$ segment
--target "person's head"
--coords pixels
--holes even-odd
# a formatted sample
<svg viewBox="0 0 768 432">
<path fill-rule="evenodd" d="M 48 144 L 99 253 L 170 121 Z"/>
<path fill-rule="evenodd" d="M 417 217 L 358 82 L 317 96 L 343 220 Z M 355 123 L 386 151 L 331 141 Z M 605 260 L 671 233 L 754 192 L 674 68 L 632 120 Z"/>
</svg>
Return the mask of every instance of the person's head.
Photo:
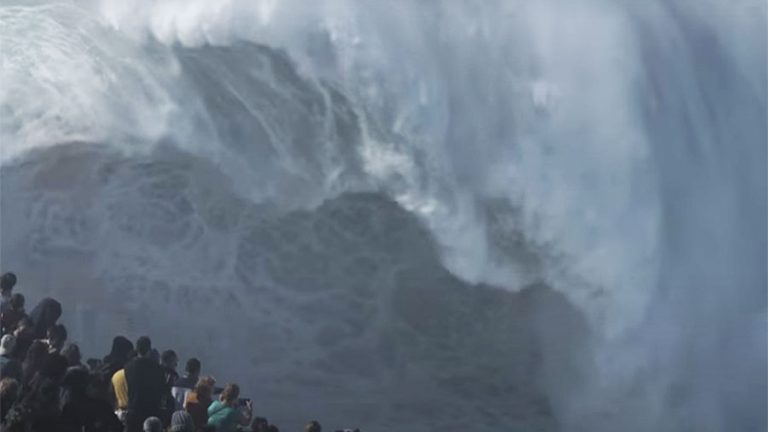
<svg viewBox="0 0 768 432">
<path fill-rule="evenodd" d="M 251 427 L 251 432 L 267 432 L 268 430 L 269 424 L 267 419 L 263 417 L 255 417 L 252 422 Z"/>
<path fill-rule="evenodd" d="M 185 411 L 177 411 L 173 413 L 171 420 L 171 425 L 168 431 L 171 432 L 194 432 L 194 423 L 192 418 L 190 414 Z"/>
<path fill-rule="evenodd" d="M 240 389 L 238 385 L 233 383 L 230 383 L 225 386 L 220 396 L 220 401 L 224 403 L 229 405 L 236 404 L 238 400 L 240 393 Z"/>
<path fill-rule="evenodd" d="M 185 370 L 188 376 L 192 377 L 196 377 L 200 375 L 201 369 L 201 361 L 196 358 L 190 358 L 186 363 Z"/>
<path fill-rule="evenodd" d="M 22 333 L 31 331 L 33 326 L 31 321 L 28 317 L 24 317 L 19 321 L 15 330 L 14 331 L 14 335 L 18 337 Z"/>
<path fill-rule="evenodd" d="M 40 340 L 36 340 L 31 343 L 27 351 L 25 358 L 24 363 L 26 367 L 40 367 L 48 354 L 48 345 L 44 342 Z"/>
<path fill-rule="evenodd" d="M 210 377 L 204 377 L 199 379 L 195 386 L 194 390 L 197 395 L 198 399 L 206 400 L 206 399 L 210 400 L 212 397 L 214 385 L 215 381 Z"/>
<path fill-rule="evenodd" d="M 149 354 L 149 358 L 153 360 L 154 362 L 159 364 L 160 362 L 160 354 L 158 350 L 153 348 L 150 352 Z"/>
<path fill-rule="evenodd" d="M 86 395 L 90 377 L 88 370 L 83 367 L 72 367 L 66 370 L 62 383 L 62 387 L 73 394 L 80 396 Z"/>
<path fill-rule="evenodd" d="M 14 310 L 19 311 L 23 311 L 25 306 L 25 298 L 23 294 L 19 293 L 14 293 L 11 297 L 9 301 L 10 307 Z"/>
<path fill-rule="evenodd" d="M 146 336 L 143 336 L 137 339 L 136 346 L 136 352 L 138 357 L 149 357 L 151 353 L 152 349 L 151 342 L 150 338 Z"/>
<path fill-rule="evenodd" d="M 160 419 L 156 417 L 149 417 L 144 421 L 143 426 L 143 432 L 163 432 L 163 425 Z"/>
<path fill-rule="evenodd" d="M 17 282 L 17 278 L 15 274 L 11 272 L 7 272 L 0 277 L 0 292 L 5 296 L 10 295 L 10 294 Z"/>
<path fill-rule="evenodd" d="M 13 401 L 17 399 L 19 394 L 20 388 L 19 382 L 15 379 L 11 378 L 3 378 L 0 382 L 0 400 L 3 400 L 0 403 L 6 403 L 9 401 Z"/>
<path fill-rule="evenodd" d="M 81 365 L 81 353 L 78 345 L 73 343 L 68 343 L 61 351 L 61 355 L 67 359 L 69 366 L 77 366 Z"/>
<path fill-rule="evenodd" d="M 319 422 L 315 420 L 313 420 L 306 424 L 305 428 L 305 432 L 322 432 L 322 428 Z"/>
<path fill-rule="evenodd" d="M 0 356 L 9 356 L 13 351 L 15 347 L 16 343 L 16 337 L 11 334 L 5 334 L 0 341 Z"/>
<path fill-rule="evenodd" d="M 113 361 L 122 359 L 124 361 L 127 357 L 128 353 L 134 349 L 134 345 L 130 340 L 123 336 L 116 336 L 113 340 L 111 350 L 109 356 Z"/>
<path fill-rule="evenodd" d="M 89 358 L 86 360 L 86 364 L 89 369 L 93 371 L 97 370 L 101 368 L 103 364 L 103 361 L 96 358 Z"/>
<path fill-rule="evenodd" d="M 40 374 L 54 381 L 58 381 L 62 380 L 68 368 L 68 362 L 63 356 L 53 353 L 55 354 L 49 354 L 44 358 L 42 370 L 40 370 Z"/>
<path fill-rule="evenodd" d="M 103 377 L 101 373 L 97 371 L 92 371 L 85 368 L 89 371 L 87 391 L 88 396 L 94 399 L 99 399 L 103 401 L 109 401 L 111 396 L 108 389 L 104 385 Z"/>
<path fill-rule="evenodd" d="M 66 327 L 62 324 L 57 324 L 48 328 L 47 333 L 47 338 L 49 342 L 50 347 L 56 350 L 60 350 L 64 345 L 68 337 Z"/>
<path fill-rule="evenodd" d="M 167 350 L 162 352 L 161 359 L 161 364 L 166 367 L 175 370 L 178 366 L 178 358 L 176 353 L 172 350 Z"/>
</svg>

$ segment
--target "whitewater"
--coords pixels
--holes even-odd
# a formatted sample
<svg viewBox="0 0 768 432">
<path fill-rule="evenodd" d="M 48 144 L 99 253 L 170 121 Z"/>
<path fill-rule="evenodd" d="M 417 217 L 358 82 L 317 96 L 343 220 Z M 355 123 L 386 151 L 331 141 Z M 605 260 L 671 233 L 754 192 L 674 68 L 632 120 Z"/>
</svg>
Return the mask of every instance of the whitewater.
<svg viewBox="0 0 768 432">
<path fill-rule="evenodd" d="M 90 0 L 62 2 L 0 0 L 0 269 L 16 271 L 29 304 L 47 295 L 61 299 L 70 336 L 91 356 L 105 355 L 113 335 L 150 335 L 159 349 L 174 348 L 183 359 L 196 355 L 220 382 L 239 382 L 257 411 L 287 430 L 315 417 L 328 427 L 359 427 L 364 431 L 766 431 L 767 296 L 766 3 L 761 0 L 613 0 L 354 1 L 350 0 Z"/>
</svg>

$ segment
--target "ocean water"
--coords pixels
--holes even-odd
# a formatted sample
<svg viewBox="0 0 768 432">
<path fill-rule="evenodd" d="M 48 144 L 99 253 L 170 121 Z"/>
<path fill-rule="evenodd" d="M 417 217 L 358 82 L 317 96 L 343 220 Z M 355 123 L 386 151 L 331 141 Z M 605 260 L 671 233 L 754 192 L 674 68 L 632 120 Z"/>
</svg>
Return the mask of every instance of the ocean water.
<svg viewBox="0 0 768 432">
<path fill-rule="evenodd" d="M 70 333 L 93 357 L 105 354 L 112 336 L 150 334 L 160 349 L 174 347 L 184 358 L 195 354 L 221 382 L 240 382 L 260 413 L 291 429 L 314 417 L 330 427 L 358 426 L 366 431 L 501 430 L 582 431 L 762 431 L 766 430 L 766 139 L 766 3 L 759 1 L 454 1 L 91 1 L 75 2 L 3 1 L 0 11 L 0 267 L 15 270 L 30 302 L 50 294 L 62 300 Z"/>
</svg>

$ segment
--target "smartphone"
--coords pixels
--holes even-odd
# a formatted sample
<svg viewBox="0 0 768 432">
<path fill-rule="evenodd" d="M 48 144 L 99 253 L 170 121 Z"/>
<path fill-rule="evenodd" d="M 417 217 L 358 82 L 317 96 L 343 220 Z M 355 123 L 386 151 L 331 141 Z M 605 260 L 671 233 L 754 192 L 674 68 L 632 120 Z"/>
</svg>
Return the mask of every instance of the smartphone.
<svg viewBox="0 0 768 432">
<path fill-rule="evenodd" d="M 244 407 L 246 407 L 249 402 L 251 402 L 251 399 L 249 398 L 241 398 L 238 400 L 239 406 Z"/>
</svg>

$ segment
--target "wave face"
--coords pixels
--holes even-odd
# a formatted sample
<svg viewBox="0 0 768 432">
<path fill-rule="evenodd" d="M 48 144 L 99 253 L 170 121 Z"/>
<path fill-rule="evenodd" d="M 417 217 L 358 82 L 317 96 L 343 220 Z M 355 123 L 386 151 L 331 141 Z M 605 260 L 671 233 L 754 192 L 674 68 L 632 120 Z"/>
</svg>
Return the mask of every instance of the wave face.
<svg viewBox="0 0 768 432">
<path fill-rule="evenodd" d="M 32 295 L 57 294 L 76 307 L 66 315 L 86 348 L 101 349 L 114 333 L 148 333 L 185 354 L 199 354 L 217 375 L 242 382 L 267 415 L 291 425 L 316 416 L 344 427 L 346 420 L 370 430 L 496 430 L 517 426 L 526 430 L 611 431 L 765 431 L 766 379 L 766 35 L 764 2 L 745 0 L 726 6 L 712 2 L 498 1 L 361 3 L 348 1 L 115 2 L 96 0 L 73 5 L 22 2 L 0 5 L 0 136 L 2 171 L 2 265 L 24 275 L 20 287 Z"/>
</svg>

